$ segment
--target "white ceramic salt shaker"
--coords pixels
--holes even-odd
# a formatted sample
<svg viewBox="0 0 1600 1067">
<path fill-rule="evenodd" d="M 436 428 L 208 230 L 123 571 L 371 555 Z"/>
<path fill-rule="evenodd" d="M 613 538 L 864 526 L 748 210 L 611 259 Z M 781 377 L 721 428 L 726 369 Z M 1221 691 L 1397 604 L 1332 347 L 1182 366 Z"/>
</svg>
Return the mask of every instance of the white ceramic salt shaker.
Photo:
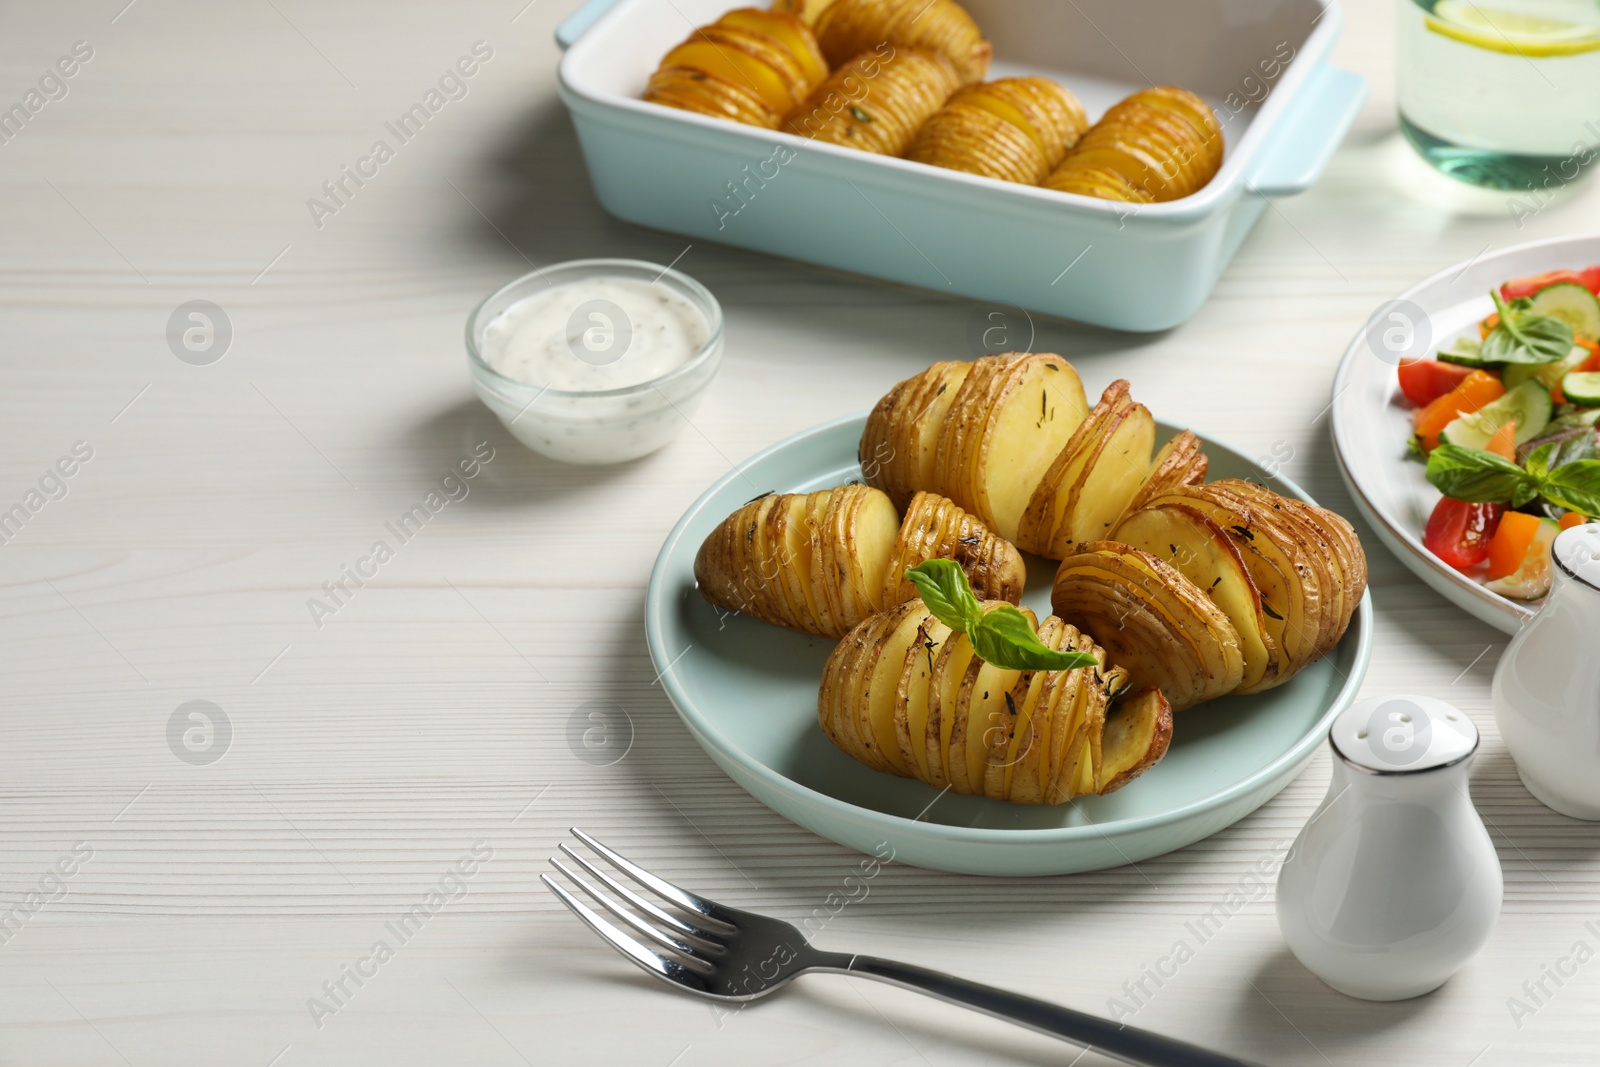
<svg viewBox="0 0 1600 1067">
<path fill-rule="evenodd" d="M 1583 820 L 1600 820 L 1600 658 L 1595 647 L 1600 631 L 1600 524 L 1591 523 L 1562 531 L 1552 544 L 1552 589 L 1542 608 L 1516 634 L 1499 662 L 1493 681 L 1492 702 L 1497 725 L 1525 786 L 1541 802 L 1560 813 Z"/>
<path fill-rule="evenodd" d="M 1280 870 L 1276 902 L 1280 929 L 1297 959 L 1336 990 L 1366 1000 L 1396 1000 L 1419 996 L 1440 986 L 1483 946 L 1491 933 L 1502 902 L 1502 875 L 1496 851 L 1468 795 L 1468 771 L 1480 738 L 1467 715 L 1439 699 L 1417 696 L 1390 696 L 1361 702 L 1343 712 L 1332 725 L 1333 775 L 1327 796 L 1299 835 Z"/>
</svg>

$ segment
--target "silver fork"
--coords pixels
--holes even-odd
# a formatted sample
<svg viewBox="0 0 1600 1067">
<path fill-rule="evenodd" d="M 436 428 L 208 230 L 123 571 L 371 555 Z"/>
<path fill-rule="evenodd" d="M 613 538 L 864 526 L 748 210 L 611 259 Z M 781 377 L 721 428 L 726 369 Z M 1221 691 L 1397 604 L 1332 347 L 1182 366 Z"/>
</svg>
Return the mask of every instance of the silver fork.
<svg viewBox="0 0 1600 1067">
<path fill-rule="evenodd" d="M 1254 1067 L 1248 1062 L 1081 1012 L 912 965 L 874 957 L 815 950 L 795 926 L 773 918 L 723 905 L 682 889 L 636 865 L 577 828 L 571 831 L 577 838 L 648 893 L 641 896 L 563 842 L 558 846 L 562 853 L 614 896 L 607 895 L 557 858 L 550 863 L 621 924 L 621 928 L 601 916 L 547 874 L 540 877 L 556 896 L 597 934 L 643 970 L 672 985 L 713 1000 L 744 1002 L 765 996 L 804 973 L 835 973 L 868 978 L 909 989 L 1094 1049 L 1124 1061 L 1156 1067 Z"/>
</svg>

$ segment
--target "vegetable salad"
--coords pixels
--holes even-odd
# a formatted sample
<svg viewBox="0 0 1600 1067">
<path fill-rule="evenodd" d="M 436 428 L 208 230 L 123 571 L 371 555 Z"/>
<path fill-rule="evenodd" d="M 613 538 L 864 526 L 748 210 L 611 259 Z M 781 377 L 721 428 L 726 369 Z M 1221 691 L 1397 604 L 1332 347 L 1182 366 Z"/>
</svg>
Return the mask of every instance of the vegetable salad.
<svg viewBox="0 0 1600 1067">
<path fill-rule="evenodd" d="M 1600 421 L 1600 265 L 1580 271 L 1557 271 L 1508 282 L 1491 294 L 1495 311 L 1480 323 L 1476 337 L 1458 338 L 1434 358 L 1404 362 L 1399 369 L 1400 390 L 1413 406 L 1411 452 L 1426 462 L 1427 480 L 1444 494 L 1427 522 L 1423 544 L 1445 563 L 1484 582 L 1491 591 L 1516 599 L 1541 598 L 1550 588 L 1550 544 L 1561 528 L 1600 519 L 1600 446 L 1595 425 Z"/>
</svg>

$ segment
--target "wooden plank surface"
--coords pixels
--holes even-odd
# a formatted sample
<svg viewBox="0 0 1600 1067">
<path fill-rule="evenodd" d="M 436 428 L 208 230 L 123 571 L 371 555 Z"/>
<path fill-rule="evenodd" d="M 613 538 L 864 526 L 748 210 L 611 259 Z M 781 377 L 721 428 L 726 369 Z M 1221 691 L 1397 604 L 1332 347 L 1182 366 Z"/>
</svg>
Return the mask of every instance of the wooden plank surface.
<svg viewBox="0 0 1600 1067">
<path fill-rule="evenodd" d="M 600 945 L 535 880 L 570 824 L 711 895 L 797 919 L 821 904 L 858 858 L 769 813 L 721 775 L 678 724 L 643 649 L 643 590 L 658 544 L 682 510 L 728 466 L 790 432 L 867 406 L 891 384 L 938 358 L 961 358 L 975 304 L 697 243 L 679 264 L 714 290 L 727 311 L 727 362 L 692 431 L 652 459 L 607 472 L 559 466 L 522 451 L 471 394 L 460 341 L 463 318 L 484 292 L 535 264 L 607 254 L 669 262 L 687 242 L 613 221 L 598 209 L 554 87 L 551 33 L 571 2 L 362 3 L 101 1 L 11 8 L 0 50 L 0 104 L 19 98 L 79 40 L 94 53 L 0 155 L 0 507 L 9 507 L 80 440 L 94 455 L 0 553 L 0 664 L 7 687 L 0 761 L 0 908 L 44 887 L 54 898 L 0 937 L 0 1062 L 35 1065 L 457 1063 L 708 1064 L 1068 1063 L 1075 1050 L 888 988 L 822 977 L 733 1015 L 658 989 Z M 1178 331 L 1141 339 L 1039 318 L 1035 347 L 1072 358 L 1092 391 L 1126 376 L 1153 411 L 1211 428 L 1251 455 L 1291 454 L 1283 470 L 1348 515 L 1322 413 L 1337 356 L 1376 306 L 1421 276 L 1492 247 L 1598 227 L 1600 192 L 1591 187 L 1517 225 L 1503 197 L 1456 188 L 1412 160 L 1394 130 L 1392 3 L 1354 0 L 1335 60 L 1372 82 L 1372 99 L 1317 190 L 1269 209 L 1203 310 Z M 1437 994 L 1400 1005 L 1366 1005 L 1328 991 L 1285 951 L 1267 894 L 1243 908 L 1138 1010 L 1137 1023 L 1276 1064 L 1496 1065 L 1588 1062 L 1599 968 L 1583 969 L 1519 1025 L 1506 1002 L 1571 951 L 1600 913 L 1598 831 L 1544 810 L 1522 789 L 1487 712 L 1487 685 L 1504 639 L 1431 594 L 1368 536 L 1378 623 L 1367 693 L 1407 690 L 1445 697 L 1471 713 L 1487 738 L 1472 783 L 1506 868 L 1506 910 L 1485 954 Z M 1175 855 L 1069 879 L 989 880 L 890 866 L 824 931 L 822 945 L 901 957 L 1096 1011 L 1170 951 L 1192 921 L 1305 820 L 1327 787 L 1325 754 L 1278 798 L 1232 828 Z M 494 52 L 455 100 L 338 213 L 316 225 L 305 203 L 478 40 Z M 306 603 L 480 441 L 495 449 L 482 474 L 331 618 L 316 626 Z M 603 769 L 580 762 L 564 740 L 574 708 L 596 698 L 625 707 L 637 734 L 627 758 Z M 194 298 L 222 306 L 234 330 L 226 358 L 202 368 L 177 361 L 164 340 L 169 314 Z M 196 699 L 223 709 L 231 732 L 222 759 L 186 763 L 168 741 L 171 717 Z M 447 906 L 402 942 L 390 925 L 475 849 L 482 858 Z M 335 1011 L 326 991 L 382 940 L 394 951 Z"/>
</svg>

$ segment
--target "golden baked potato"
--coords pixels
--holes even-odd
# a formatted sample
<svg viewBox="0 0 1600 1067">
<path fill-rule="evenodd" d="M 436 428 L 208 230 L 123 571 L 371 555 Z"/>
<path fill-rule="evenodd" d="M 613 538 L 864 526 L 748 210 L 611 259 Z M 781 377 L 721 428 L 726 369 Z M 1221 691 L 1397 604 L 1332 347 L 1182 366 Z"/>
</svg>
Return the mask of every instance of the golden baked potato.
<svg viewBox="0 0 1600 1067">
<path fill-rule="evenodd" d="M 922 374 L 898 384 L 873 408 L 859 448 L 867 481 L 899 500 L 918 490 L 942 493 L 977 515 L 1003 537 L 1014 537 L 1035 484 L 1083 421 L 1087 408 L 1081 381 L 1071 365 L 1053 353 L 990 355 L 971 363 L 936 363 Z"/>
<path fill-rule="evenodd" d="M 1122 521 L 1113 537 L 1165 559 L 1196 584 L 1209 590 L 1212 600 L 1227 613 L 1241 639 L 1247 667 L 1238 692 L 1256 692 L 1281 684 L 1332 648 L 1343 635 L 1366 587 L 1365 558 L 1351 525 L 1330 511 L 1280 496 L 1263 486 L 1239 480 L 1225 480 L 1201 485 L 1180 486 L 1157 495 Z"/>
<path fill-rule="evenodd" d="M 1131 400 L 1126 380 L 1114 381 L 1034 486 L 1014 539 L 1020 547 L 1054 559 L 1062 559 L 1084 541 L 1103 539 L 1120 519 L 1149 476 L 1156 423 L 1147 408 Z"/>
<path fill-rule="evenodd" d="M 1101 198 L 1134 202 L 1162 202 L 1182 198 L 1200 190 L 1215 176 L 1222 163 L 1224 144 L 1220 126 L 1211 107 L 1190 91 L 1168 86 L 1141 90 L 1115 105 L 1084 135 L 1043 183 L 1047 188 Z"/>
<path fill-rule="evenodd" d="M 1094 657 L 1094 664 L 1069 670 L 1007 670 L 980 659 L 967 635 L 951 631 L 918 598 L 865 620 L 844 638 L 829 657 L 818 696 L 818 720 L 826 736 L 847 754 L 873 769 L 917 779 L 937 788 L 1013 802 L 1060 804 L 1078 795 L 1110 793 L 1162 758 L 1172 737 L 1172 710 L 1158 689 L 1125 695 L 1127 672 L 1105 663 L 1105 652 L 1079 631 L 1052 615 L 1038 629 L 1038 637 L 1049 649 L 1083 651 Z"/>
<path fill-rule="evenodd" d="M 1127 507 L 1129 511 L 1136 510 L 1155 495 L 1180 486 L 1204 483 L 1209 461 L 1201 448 L 1201 442 L 1190 430 L 1184 430 L 1167 441 L 1157 453 L 1152 463 L 1150 472 L 1139 492 Z"/>
<path fill-rule="evenodd" d="M 643 99 L 668 106 L 773 129 L 828 76 L 828 67 L 810 27 L 798 18 L 783 12 L 744 7 L 726 13 L 716 23 L 696 29 L 686 41 L 669 51 L 649 81 Z"/>
<path fill-rule="evenodd" d="M 888 43 L 895 50 L 909 48 L 942 54 L 954 64 L 962 85 L 983 80 L 992 54 L 992 48 L 968 13 L 954 0 L 834 0 L 822 9 L 815 22 L 816 34 L 826 59 L 835 69 L 854 57 Z"/>
<path fill-rule="evenodd" d="M 1153 555 L 1118 542 L 1096 541 L 1082 544 L 1059 565 L 1052 591 L 1052 612 L 1064 619 L 1069 619 L 1105 649 L 1109 661 L 1128 671 L 1132 688 L 1159 688 L 1176 712 L 1236 690 L 1243 679 L 1243 658 L 1238 635 L 1226 614 L 1176 568 Z"/>
<path fill-rule="evenodd" d="M 955 66 L 945 57 L 937 53 L 899 46 L 880 45 L 877 50 L 863 51 L 840 66 L 786 117 L 783 130 L 805 138 L 892 156 L 902 155 L 921 126 L 939 109 L 960 84 Z"/>
<path fill-rule="evenodd" d="M 910 160 L 1024 184 L 1037 185 L 1059 162 L 1088 126 L 1082 105 L 1071 92 L 1046 77 L 1018 77 L 968 86 L 958 91 L 921 129 L 905 155 Z"/>
<path fill-rule="evenodd" d="M 828 7 L 832 0 L 775 0 L 772 6 L 773 10 L 787 13 L 795 16 L 808 25 L 814 27 L 822 12 Z"/>
<path fill-rule="evenodd" d="M 700 591 L 711 603 L 795 630 L 837 639 L 865 618 L 918 595 L 904 576 L 908 569 L 930 559 L 952 559 L 960 565 L 980 597 L 1011 602 L 1020 599 L 1026 577 L 1024 564 L 1017 550 L 974 517 L 943 497 L 920 492 L 912 499 L 903 521 L 886 494 L 867 486 L 854 484 L 807 494 L 770 494 L 749 502 L 718 525 L 701 545 L 693 568 Z"/>
<path fill-rule="evenodd" d="M 1193 434 L 1179 434 L 1152 463 L 1155 423 L 1148 410 L 1129 399 L 1126 381 L 1113 382 L 1090 412 L 1077 374 L 1069 363 L 1051 353 L 987 355 L 972 363 L 936 363 L 920 375 L 897 384 L 871 411 L 859 448 L 866 480 L 900 502 L 919 489 L 946 495 L 1022 549 L 1059 560 L 1081 541 L 1103 539 L 1153 478 L 1162 487 L 1202 478 L 1206 461 Z"/>
</svg>

